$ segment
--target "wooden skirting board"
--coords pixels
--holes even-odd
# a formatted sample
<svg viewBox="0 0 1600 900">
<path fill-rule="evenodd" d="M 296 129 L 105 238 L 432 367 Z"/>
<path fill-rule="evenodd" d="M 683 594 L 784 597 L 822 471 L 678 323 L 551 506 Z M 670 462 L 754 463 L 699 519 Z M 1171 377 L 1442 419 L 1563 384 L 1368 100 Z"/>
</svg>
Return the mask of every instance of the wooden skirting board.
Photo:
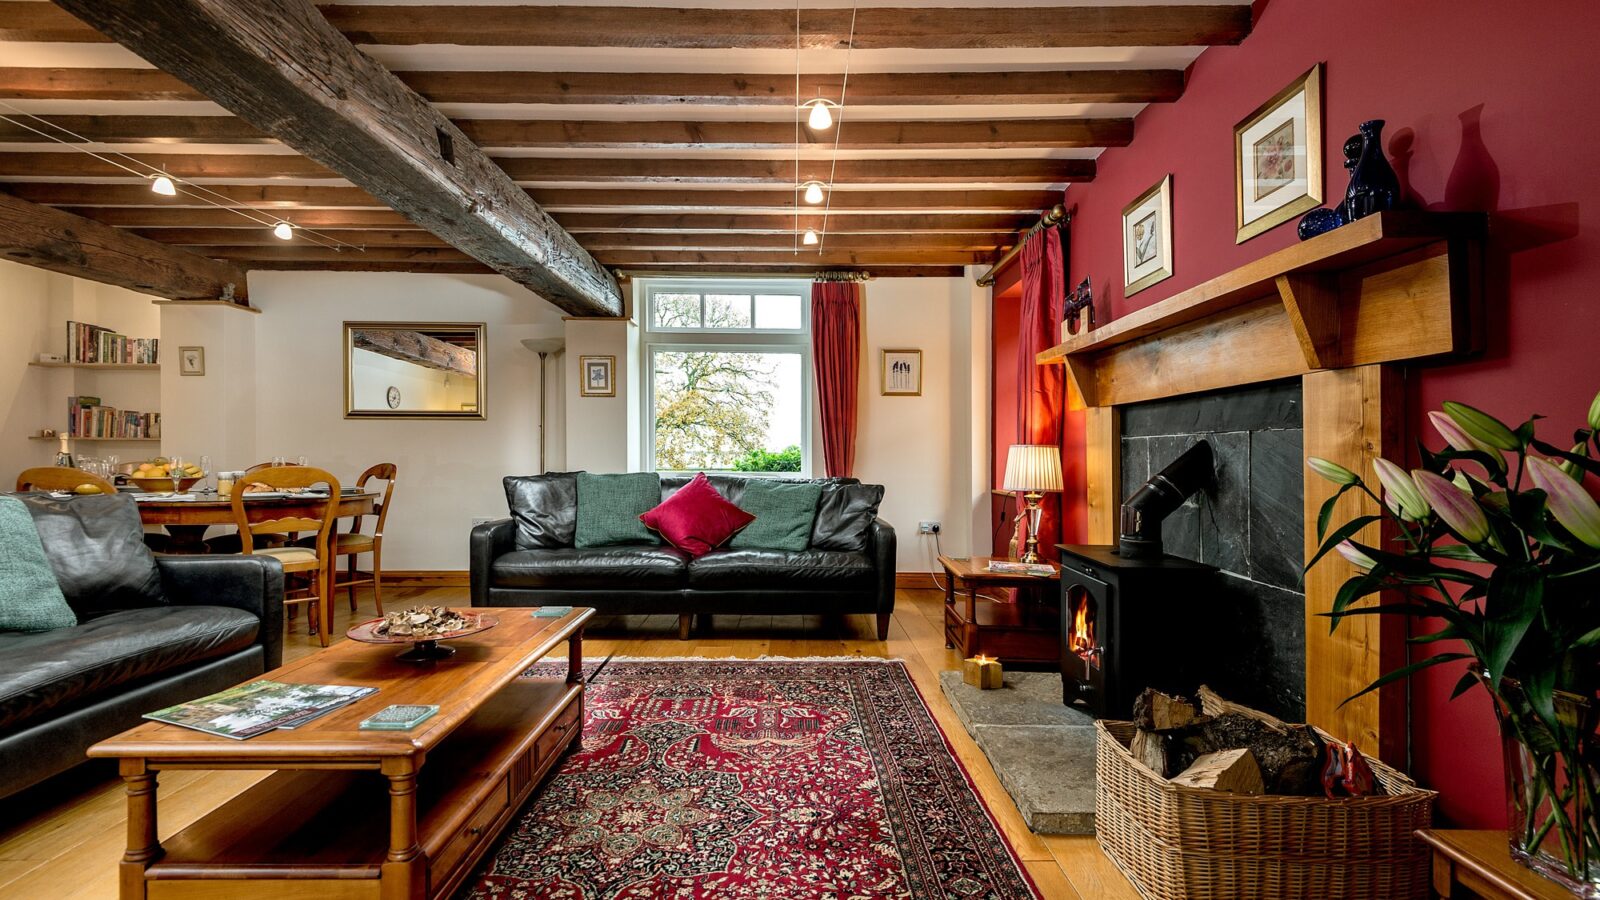
<svg viewBox="0 0 1600 900">
<path fill-rule="evenodd" d="M 1374 458 L 1404 456 L 1403 362 L 1465 354 L 1480 349 L 1482 338 L 1482 241 L 1487 220 L 1481 215 L 1395 211 L 1374 215 L 1274 253 L 1065 341 L 1037 356 L 1039 364 L 1062 364 L 1086 407 L 1086 475 L 1090 542 L 1113 542 L 1120 496 L 1120 411 L 1122 405 L 1298 376 L 1303 388 L 1304 453 L 1338 462 L 1356 472 L 1371 473 Z M 1405 663 L 1404 630 L 1392 617 L 1365 616 L 1348 619 L 1331 635 L 1324 614 L 1352 570 L 1343 559 L 1331 555 L 1306 576 L 1306 720 L 1391 764 L 1403 767 L 1406 755 L 1405 687 L 1401 682 L 1345 703 L 1380 675 Z M 1307 559 L 1316 551 L 1316 514 L 1333 487 L 1313 475 L 1305 480 L 1304 507 Z M 1349 492 L 1339 503 L 1336 521 L 1378 511 L 1360 495 Z M 1388 536 L 1375 524 L 1361 538 L 1380 547 Z"/>
<path fill-rule="evenodd" d="M 896 589 L 926 590 L 936 590 L 940 589 L 935 582 L 935 577 L 932 573 L 924 572 L 897 572 L 895 577 Z"/>
<path fill-rule="evenodd" d="M 464 587 L 470 584 L 469 572 L 465 570 L 388 570 L 383 573 L 384 586 L 453 587 Z"/>
</svg>

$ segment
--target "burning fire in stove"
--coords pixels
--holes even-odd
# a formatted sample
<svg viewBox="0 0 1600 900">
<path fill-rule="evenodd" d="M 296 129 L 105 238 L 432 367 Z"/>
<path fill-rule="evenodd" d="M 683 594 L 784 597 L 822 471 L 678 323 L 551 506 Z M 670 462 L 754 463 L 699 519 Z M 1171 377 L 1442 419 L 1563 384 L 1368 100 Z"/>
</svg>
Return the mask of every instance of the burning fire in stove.
<svg viewBox="0 0 1600 900">
<path fill-rule="evenodd" d="M 1073 604 L 1072 629 L 1068 639 L 1068 650 L 1090 661 L 1098 655 L 1095 638 L 1095 623 L 1090 611 L 1090 603 L 1086 600 Z"/>
</svg>

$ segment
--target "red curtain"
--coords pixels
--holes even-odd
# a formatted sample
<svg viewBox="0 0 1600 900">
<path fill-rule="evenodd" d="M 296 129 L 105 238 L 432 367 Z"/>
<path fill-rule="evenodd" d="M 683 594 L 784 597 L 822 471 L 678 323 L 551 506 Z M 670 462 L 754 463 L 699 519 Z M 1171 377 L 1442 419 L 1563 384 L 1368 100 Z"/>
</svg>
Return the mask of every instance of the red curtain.
<svg viewBox="0 0 1600 900">
<path fill-rule="evenodd" d="M 852 475 L 856 439 L 860 350 L 860 284 L 853 282 L 815 282 L 812 287 L 813 363 L 816 375 L 817 399 L 821 420 L 824 464 L 827 476 L 848 477 Z"/>
<path fill-rule="evenodd" d="M 1021 256 L 1022 273 L 1021 338 L 1018 349 L 1018 426 L 1017 443 L 1061 445 L 1066 395 L 1063 366 L 1036 364 L 1036 354 L 1057 344 L 1064 300 L 1064 273 L 1062 240 L 1059 228 L 1047 227 L 1032 234 L 1025 242 Z M 1042 554 L 1051 555 L 1048 550 L 1061 540 L 1060 494 L 1047 494 L 1041 502 L 1042 514 L 1038 538 Z"/>
</svg>

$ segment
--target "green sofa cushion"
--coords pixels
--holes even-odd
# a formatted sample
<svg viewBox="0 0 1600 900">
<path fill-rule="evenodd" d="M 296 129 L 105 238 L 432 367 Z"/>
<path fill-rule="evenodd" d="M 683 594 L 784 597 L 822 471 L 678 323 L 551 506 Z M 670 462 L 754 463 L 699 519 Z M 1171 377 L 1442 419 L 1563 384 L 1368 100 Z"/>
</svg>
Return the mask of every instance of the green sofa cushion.
<svg viewBox="0 0 1600 900">
<path fill-rule="evenodd" d="M 735 535 L 729 546 L 736 549 L 773 549 L 799 552 L 808 549 L 813 524 L 822 490 L 822 485 L 808 482 L 789 482 L 752 478 L 745 485 L 740 500 L 740 508 L 755 516 L 755 521 Z"/>
<path fill-rule="evenodd" d="M 656 473 L 598 474 L 578 473 L 577 478 L 577 502 L 574 547 L 583 548 L 628 544 L 658 545 L 660 541 L 657 535 L 645 526 L 639 517 L 659 505 L 662 499 L 660 478 Z"/>
<path fill-rule="evenodd" d="M 37 632 L 76 626 L 77 619 L 65 598 L 45 553 L 32 517 L 23 503 L 13 497 L 0 497 L 0 631 Z"/>
</svg>

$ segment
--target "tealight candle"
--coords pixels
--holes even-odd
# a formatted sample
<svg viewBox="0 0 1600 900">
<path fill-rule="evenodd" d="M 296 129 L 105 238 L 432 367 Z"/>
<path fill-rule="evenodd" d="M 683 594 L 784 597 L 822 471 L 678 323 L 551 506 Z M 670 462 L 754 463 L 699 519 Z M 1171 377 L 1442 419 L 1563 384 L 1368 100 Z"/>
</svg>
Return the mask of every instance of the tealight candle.
<svg viewBox="0 0 1600 900">
<path fill-rule="evenodd" d="M 1003 687 L 1003 671 L 999 660 L 981 654 L 963 661 L 963 681 L 982 690 L 995 689 Z"/>
</svg>

